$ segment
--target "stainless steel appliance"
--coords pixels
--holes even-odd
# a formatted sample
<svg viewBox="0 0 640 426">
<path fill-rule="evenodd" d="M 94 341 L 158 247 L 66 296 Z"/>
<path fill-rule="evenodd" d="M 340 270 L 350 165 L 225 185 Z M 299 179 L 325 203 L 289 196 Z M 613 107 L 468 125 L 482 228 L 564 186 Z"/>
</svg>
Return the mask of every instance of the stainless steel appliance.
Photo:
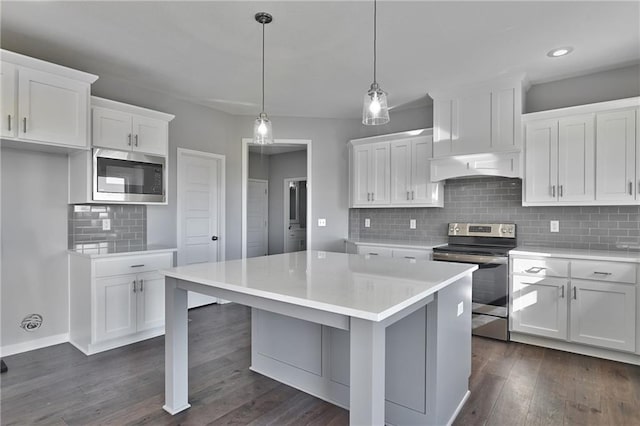
<svg viewBox="0 0 640 426">
<path fill-rule="evenodd" d="M 102 149 L 93 149 L 93 201 L 111 201 L 149 203 L 162 203 L 166 201 L 166 166 L 165 157 L 155 156 L 140 153 Z"/>
<path fill-rule="evenodd" d="M 450 223 L 448 227 L 449 245 L 433 248 L 433 260 L 473 264 L 479 265 L 479 269 L 473 273 L 472 284 L 472 334 L 504 340 L 509 340 L 508 322 L 509 304 L 508 263 L 508 254 L 510 250 L 516 247 L 516 224 L 509 224 Z"/>
</svg>

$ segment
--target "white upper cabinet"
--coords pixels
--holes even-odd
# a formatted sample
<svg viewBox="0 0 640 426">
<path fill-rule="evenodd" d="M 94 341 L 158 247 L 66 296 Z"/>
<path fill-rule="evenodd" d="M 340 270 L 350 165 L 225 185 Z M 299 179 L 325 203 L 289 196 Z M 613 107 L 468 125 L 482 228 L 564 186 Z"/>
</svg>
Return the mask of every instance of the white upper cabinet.
<svg viewBox="0 0 640 426">
<path fill-rule="evenodd" d="M 350 207 L 427 207 L 434 206 L 443 207 L 443 183 L 432 183 L 430 179 L 430 161 L 432 154 L 432 136 L 430 130 L 423 129 L 412 132 L 405 132 L 355 140 L 351 140 L 350 159 Z"/>
<path fill-rule="evenodd" d="M 434 101 L 434 139 L 433 158 L 469 154 L 512 151 L 519 151 L 521 146 L 520 128 L 522 105 L 522 79 L 511 79 L 491 82 L 477 87 L 447 91 L 437 91 L 430 94 Z"/>
<path fill-rule="evenodd" d="M 163 113 L 96 97 L 92 97 L 92 146 L 127 151 L 133 151 L 156 155 L 167 156 L 168 152 L 168 124 L 175 116 Z"/>
<path fill-rule="evenodd" d="M 85 149 L 89 147 L 89 107 L 90 85 L 98 78 L 96 76 L 2 50 L 2 134 L 3 139 L 16 142 L 11 146 L 20 146 L 19 141 L 62 148 Z"/>
<path fill-rule="evenodd" d="M 640 162 L 636 134 L 636 115 L 638 110 L 639 98 L 631 98 L 618 101 L 613 101 L 528 114 L 524 116 L 525 130 L 525 167 L 523 205 L 619 205 L 640 203 L 639 186 L 640 175 L 638 166 Z"/>
<path fill-rule="evenodd" d="M 638 158 L 636 135 L 636 110 L 632 109 L 597 114 L 597 138 L 598 142 L 597 153 L 597 200 L 627 201 L 632 202 L 637 199 L 637 187 L 638 183 L 636 178 Z"/>
<path fill-rule="evenodd" d="M 526 153 L 525 204 L 534 204 L 539 203 L 548 204 L 593 201 L 595 197 L 594 128 L 594 114 L 585 114 L 558 119 L 542 120 L 525 123 Z"/>
</svg>

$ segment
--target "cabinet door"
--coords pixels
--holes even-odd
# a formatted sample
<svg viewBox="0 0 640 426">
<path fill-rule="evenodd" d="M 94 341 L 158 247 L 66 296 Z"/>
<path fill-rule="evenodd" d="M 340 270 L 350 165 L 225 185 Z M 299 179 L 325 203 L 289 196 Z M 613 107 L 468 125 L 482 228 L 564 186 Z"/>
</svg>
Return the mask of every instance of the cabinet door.
<svg viewBox="0 0 640 426">
<path fill-rule="evenodd" d="M 168 123 L 165 121 L 153 119 L 141 116 L 133 115 L 133 135 L 134 141 L 132 150 L 146 153 L 165 156 L 167 155 L 168 147 Z"/>
<path fill-rule="evenodd" d="M 164 276 L 156 272 L 142 273 L 137 275 L 138 286 L 137 299 L 137 332 L 163 326 L 165 318 L 165 281 Z"/>
<path fill-rule="evenodd" d="M 127 151 L 132 149 L 132 118 L 131 114 L 113 110 L 97 107 L 92 107 L 92 145 L 99 147 L 108 148 Z"/>
<path fill-rule="evenodd" d="M 373 246 L 359 245 L 357 248 L 357 253 L 366 255 L 375 256 L 388 257 L 392 257 L 393 251 L 390 247 Z"/>
<path fill-rule="evenodd" d="M 591 201 L 595 199 L 595 171 L 594 114 L 588 114 L 577 116 L 559 119 L 558 130 L 558 191 L 559 201 Z"/>
<path fill-rule="evenodd" d="M 412 141 L 411 170 L 412 193 L 411 196 L 412 202 L 416 204 L 434 204 L 438 202 L 442 196 L 442 185 L 437 183 L 433 183 L 430 178 L 430 158 L 432 158 L 432 136 L 427 136 L 423 138 L 418 138 Z"/>
<path fill-rule="evenodd" d="M 38 71 L 20 67 L 18 71 L 18 79 L 19 137 L 23 139 L 79 147 L 88 147 L 88 108 L 89 84 Z"/>
<path fill-rule="evenodd" d="M 136 275 L 132 274 L 112 277 L 99 278 L 95 280 L 96 292 L 96 307 L 94 319 L 95 333 L 95 339 L 94 343 L 105 340 L 128 335 L 136 332 L 136 298 L 137 294 L 136 281 Z"/>
<path fill-rule="evenodd" d="M 596 200 L 631 201 L 635 199 L 634 189 L 635 185 L 636 164 L 635 117 L 635 110 L 625 110 L 596 114 Z"/>
<path fill-rule="evenodd" d="M 362 206 L 370 204 L 369 176 L 370 172 L 371 152 L 370 146 L 357 146 L 353 148 L 351 158 L 352 163 L 351 166 L 351 201 L 353 206 Z"/>
<path fill-rule="evenodd" d="M 519 138 L 517 133 L 520 129 L 516 122 L 516 92 L 514 88 L 498 90 L 491 91 L 491 145 L 492 149 L 497 151 L 517 148 L 519 144 Z"/>
<path fill-rule="evenodd" d="M 0 117 L 0 135 L 3 137 L 16 137 L 18 124 L 17 119 L 17 92 L 16 88 L 17 84 L 17 77 L 16 68 L 12 63 L 2 62 L 0 69 L 0 92 L 1 98 L 0 109 L 2 112 L 2 117 Z"/>
<path fill-rule="evenodd" d="M 371 163 L 369 179 L 369 187 L 372 194 L 371 199 L 371 204 L 390 204 L 390 143 L 380 143 L 371 145 Z"/>
<path fill-rule="evenodd" d="M 412 190 L 413 190 L 411 181 L 412 173 L 412 140 L 404 140 L 392 142 L 390 147 L 391 153 L 391 202 L 394 204 L 409 204 L 413 198 Z"/>
<path fill-rule="evenodd" d="M 567 280 L 552 278 L 543 278 L 512 275 L 512 331 L 520 332 L 559 339 L 567 339 Z"/>
<path fill-rule="evenodd" d="M 557 185 L 558 165 L 557 155 L 558 151 L 558 124 L 556 120 L 546 120 L 528 123 L 525 130 L 525 202 L 555 202 L 558 197 Z"/>
<path fill-rule="evenodd" d="M 570 339 L 576 342 L 631 352 L 635 351 L 636 287 L 632 285 L 595 281 L 572 280 L 571 311 L 571 326 Z"/>
</svg>

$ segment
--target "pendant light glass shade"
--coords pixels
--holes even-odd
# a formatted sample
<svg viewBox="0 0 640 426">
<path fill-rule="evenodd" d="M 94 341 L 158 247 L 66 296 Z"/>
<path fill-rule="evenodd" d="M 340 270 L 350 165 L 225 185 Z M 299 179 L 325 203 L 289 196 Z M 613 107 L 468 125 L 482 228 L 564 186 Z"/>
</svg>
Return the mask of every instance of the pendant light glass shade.
<svg viewBox="0 0 640 426">
<path fill-rule="evenodd" d="M 373 83 L 368 92 L 364 95 L 363 114 L 363 119 L 362 121 L 364 125 L 380 125 L 388 123 L 390 120 L 387 101 L 387 94 L 375 83 Z"/>
<path fill-rule="evenodd" d="M 381 125 L 390 122 L 387 99 L 387 94 L 379 86 L 376 80 L 377 52 L 377 2 L 374 0 L 374 21 L 373 54 L 373 82 L 368 91 L 364 96 L 362 123 L 365 125 Z"/>
<path fill-rule="evenodd" d="M 264 89 L 265 39 L 265 24 L 272 22 L 272 15 L 265 12 L 260 12 L 255 15 L 255 20 L 262 25 L 262 108 L 261 112 L 254 123 L 254 130 L 253 143 L 260 145 L 273 144 L 274 142 L 273 137 L 272 124 L 264 110 Z"/>
<path fill-rule="evenodd" d="M 272 125 L 266 113 L 260 113 L 260 114 L 254 123 L 254 129 L 253 133 L 254 135 L 253 142 L 260 145 L 271 144 L 273 143 Z"/>
</svg>

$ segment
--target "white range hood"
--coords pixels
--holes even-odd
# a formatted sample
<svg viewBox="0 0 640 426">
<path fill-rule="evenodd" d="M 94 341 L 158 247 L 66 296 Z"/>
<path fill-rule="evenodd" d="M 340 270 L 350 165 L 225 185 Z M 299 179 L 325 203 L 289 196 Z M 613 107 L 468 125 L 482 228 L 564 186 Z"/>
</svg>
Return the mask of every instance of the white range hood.
<svg viewBox="0 0 640 426">
<path fill-rule="evenodd" d="M 521 178 L 521 152 L 496 152 L 494 153 L 485 153 L 454 156 L 436 159 L 432 159 L 430 169 L 432 182 L 436 182 L 459 177 L 480 176 L 498 176 L 514 178 Z"/>
</svg>

